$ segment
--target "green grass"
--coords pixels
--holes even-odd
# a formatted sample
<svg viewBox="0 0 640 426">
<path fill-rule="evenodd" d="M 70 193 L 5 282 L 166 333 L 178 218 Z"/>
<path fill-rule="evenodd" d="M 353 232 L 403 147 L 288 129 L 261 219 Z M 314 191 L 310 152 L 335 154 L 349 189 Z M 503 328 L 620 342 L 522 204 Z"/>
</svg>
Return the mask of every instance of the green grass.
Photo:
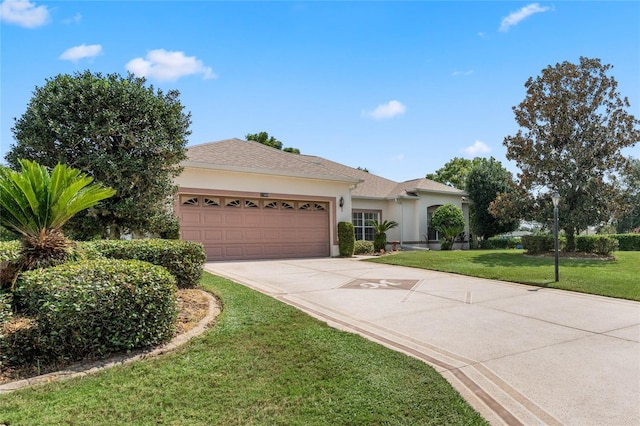
<svg viewBox="0 0 640 426">
<path fill-rule="evenodd" d="M 415 251 L 398 253 L 391 256 L 384 256 L 369 260 L 374 262 L 413 267 L 448 272 L 477 277 L 493 279 L 586 293 L 640 301 L 640 251 L 623 251 L 615 253 L 615 260 L 583 259 L 559 258 L 559 282 L 555 282 L 554 257 L 532 256 L 525 256 L 522 250 L 471 250 L 457 251 Z"/>
<path fill-rule="evenodd" d="M 108 370 L 80 379 L 57 382 L 0 396 L 0 424 L 19 425 L 158 425 L 478 425 L 486 423 L 435 370 L 420 361 L 368 341 L 360 336 L 336 330 L 283 303 L 234 283 L 205 273 L 200 285 L 222 298 L 224 309 L 214 327 L 176 352 L 162 357 Z"/>
</svg>

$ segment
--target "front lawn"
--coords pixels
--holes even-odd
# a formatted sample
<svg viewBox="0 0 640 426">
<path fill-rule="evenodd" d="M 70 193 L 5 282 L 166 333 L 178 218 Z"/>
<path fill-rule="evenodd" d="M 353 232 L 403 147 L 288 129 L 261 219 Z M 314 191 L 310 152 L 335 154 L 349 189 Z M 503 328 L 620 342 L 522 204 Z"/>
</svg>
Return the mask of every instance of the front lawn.
<svg viewBox="0 0 640 426">
<path fill-rule="evenodd" d="M 205 334 L 174 353 L 155 359 L 115 368 L 84 378 L 57 382 L 0 396 L 0 424 L 27 425 L 88 424 L 93 425 L 133 424 L 138 425 L 275 425 L 482 425 L 487 424 L 434 369 L 420 361 L 368 341 L 362 337 L 333 329 L 290 306 L 227 280 L 205 273 L 200 286 L 221 297 L 224 307 L 216 325 Z"/>
<path fill-rule="evenodd" d="M 522 250 L 457 250 L 455 251 L 409 251 L 371 259 L 374 262 L 413 267 L 454 273 L 472 276 L 520 283 L 640 301 L 640 251 L 622 251 L 614 253 L 615 260 L 559 258 L 559 282 L 555 282 L 554 256 L 526 256 Z"/>
</svg>

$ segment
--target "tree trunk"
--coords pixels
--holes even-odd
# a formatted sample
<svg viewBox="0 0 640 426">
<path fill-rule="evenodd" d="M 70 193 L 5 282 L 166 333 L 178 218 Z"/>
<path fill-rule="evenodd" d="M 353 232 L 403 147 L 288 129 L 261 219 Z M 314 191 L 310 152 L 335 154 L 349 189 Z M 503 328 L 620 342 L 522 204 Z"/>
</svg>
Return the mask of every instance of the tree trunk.
<svg viewBox="0 0 640 426">
<path fill-rule="evenodd" d="M 573 227 L 569 227 L 564 229 L 566 237 L 566 245 L 564 251 L 569 252 L 575 252 L 576 248 L 575 235 L 575 230 Z"/>
</svg>

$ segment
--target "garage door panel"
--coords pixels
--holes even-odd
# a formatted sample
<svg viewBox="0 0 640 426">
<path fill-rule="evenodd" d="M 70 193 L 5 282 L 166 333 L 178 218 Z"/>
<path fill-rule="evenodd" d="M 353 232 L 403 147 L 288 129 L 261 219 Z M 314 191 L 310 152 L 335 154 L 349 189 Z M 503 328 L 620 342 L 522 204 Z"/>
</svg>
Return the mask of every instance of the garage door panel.
<svg viewBox="0 0 640 426">
<path fill-rule="evenodd" d="M 184 225 L 200 224 L 201 222 L 201 216 L 199 212 L 184 212 L 181 216 L 181 223 L 186 224 Z"/>
<path fill-rule="evenodd" d="M 235 212 L 230 214 L 225 212 L 224 217 L 224 225 L 231 226 L 238 226 L 243 225 L 243 216 L 239 213 L 240 212 L 236 213 Z"/>
<path fill-rule="evenodd" d="M 204 241 L 209 242 L 220 242 L 223 240 L 222 235 L 222 231 L 217 229 L 205 229 L 204 234 Z"/>
<path fill-rule="evenodd" d="M 266 229 L 264 230 L 263 231 L 263 239 L 267 241 L 271 241 L 278 240 L 280 237 L 280 231 L 276 229 Z"/>
<path fill-rule="evenodd" d="M 232 245 L 227 245 L 223 247 L 224 253 L 224 257 L 227 258 L 234 258 L 239 259 L 244 257 L 244 251 L 242 246 Z"/>
<path fill-rule="evenodd" d="M 208 212 L 204 214 L 204 224 L 207 225 L 219 225 L 223 223 L 223 213 L 221 212 Z"/>
<path fill-rule="evenodd" d="M 201 231 L 199 230 L 185 230 L 183 229 L 182 233 L 183 239 L 191 241 L 200 241 L 202 240 Z"/>
<path fill-rule="evenodd" d="M 260 227 L 264 226 L 264 216 L 263 216 L 258 213 L 249 213 L 251 214 L 246 214 L 244 217 L 244 225 L 250 227 Z"/>
<path fill-rule="evenodd" d="M 213 246 L 209 244 L 203 244 L 206 253 L 208 258 L 210 257 L 213 258 L 220 258 L 224 257 L 224 253 L 223 248 L 222 246 Z"/>
<path fill-rule="evenodd" d="M 224 238 L 223 242 L 232 243 L 243 242 L 244 240 L 244 232 L 241 230 L 229 229 L 225 229 L 227 230 L 223 230 Z"/>
<path fill-rule="evenodd" d="M 262 208 L 252 207 L 239 197 L 239 207 L 205 205 L 201 195 L 199 205 L 188 205 L 178 206 L 177 213 L 181 220 L 181 239 L 202 242 L 209 260 L 224 260 L 299 257 L 317 257 L 330 255 L 329 212 L 325 211 L 286 209 L 282 206 L 289 205 L 298 206 L 294 203 L 275 200 L 268 205 L 274 205 L 278 208 Z"/>
</svg>

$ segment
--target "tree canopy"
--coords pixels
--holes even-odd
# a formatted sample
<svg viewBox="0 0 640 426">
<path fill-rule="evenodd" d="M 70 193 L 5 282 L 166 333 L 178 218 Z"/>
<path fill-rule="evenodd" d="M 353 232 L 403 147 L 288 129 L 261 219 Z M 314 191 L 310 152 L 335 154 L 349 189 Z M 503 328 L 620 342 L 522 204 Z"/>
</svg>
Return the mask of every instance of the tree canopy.
<svg viewBox="0 0 640 426">
<path fill-rule="evenodd" d="M 640 159 L 631 159 L 629 168 L 622 174 L 622 183 L 624 194 L 626 207 L 616 224 L 616 231 L 620 233 L 630 232 L 636 230 L 640 230 Z"/>
<path fill-rule="evenodd" d="M 471 160 L 459 157 L 455 157 L 434 173 L 430 173 L 426 175 L 426 178 L 438 182 L 460 189 L 464 189 L 466 186 L 466 179 L 473 166 L 482 160 L 479 156 Z"/>
<path fill-rule="evenodd" d="M 488 208 L 495 199 L 499 193 L 509 193 L 514 182 L 511 173 L 492 157 L 488 159 L 482 158 L 471 169 L 466 179 L 466 191 L 473 202 L 471 206 L 470 219 L 472 232 L 477 236 L 486 239 L 499 234 L 513 231 L 518 228 L 519 220 L 513 219 L 502 221 L 492 215 Z"/>
<path fill-rule="evenodd" d="M 283 142 L 263 131 L 258 133 L 248 134 L 245 136 L 246 140 L 254 141 L 283 151 L 292 153 L 296 154 L 300 154 L 300 150 L 297 148 L 289 147 L 283 148 Z"/>
<path fill-rule="evenodd" d="M 52 169 L 58 162 L 80 170 L 95 180 L 116 189 L 116 195 L 97 206 L 80 213 L 69 222 L 73 237 L 91 237 L 99 235 L 117 238 L 124 232 L 148 231 L 154 219 L 163 214 L 170 220 L 173 216 L 166 211 L 172 204 L 172 196 L 176 190 L 173 180 L 182 170 L 179 163 L 186 158 L 186 144 L 191 122 L 190 113 L 184 113 L 178 91 L 172 90 L 165 93 L 145 85 L 146 80 L 129 74 L 126 78 L 116 74 L 104 75 L 87 70 L 70 75 L 62 74 L 46 80 L 45 86 L 36 88 L 24 114 L 17 119 L 12 130 L 17 141 L 5 157 L 11 167 L 18 168 L 20 159 L 31 159 Z"/>
<path fill-rule="evenodd" d="M 502 217 L 519 217 L 544 223 L 552 214 L 551 192 L 558 191 L 561 198 L 559 208 L 560 226 L 566 233 L 568 250 L 575 249 L 574 235 L 590 226 L 608 222 L 623 204 L 616 176 L 628 166 L 628 159 L 623 156 L 621 150 L 637 143 L 640 139 L 637 119 L 626 111 L 630 105 L 626 97 L 621 97 L 614 77 L 608 75 L 612 65 L 603 65 L 600 60 L 581 57 L 578 64 L 563 62 L 543 69 L 540 76 L 526 80 L 526 98 L 513 109 L 516 121 L 521 128 L 515 135 L 505 137 L 504 144 L 507 148 L 507 158 L 515 161 L 520 170 L 518 187 L 508 194 L 500 195 L 492 207 L 492 211 Z"/>
</svg>

